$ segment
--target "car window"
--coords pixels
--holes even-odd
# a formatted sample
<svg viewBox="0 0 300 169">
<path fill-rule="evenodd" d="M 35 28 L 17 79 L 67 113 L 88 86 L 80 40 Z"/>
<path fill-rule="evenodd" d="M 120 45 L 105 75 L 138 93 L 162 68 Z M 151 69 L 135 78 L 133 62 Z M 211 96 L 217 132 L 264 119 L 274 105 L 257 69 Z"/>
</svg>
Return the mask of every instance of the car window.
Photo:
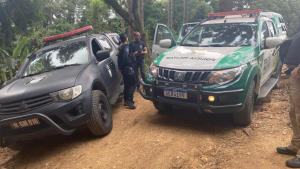
<svg viewBox="0 0 300 169">
<path fill-rule="evenodd" d="M 106 38 L 101 37 L 99 38 L 98 39 L 98 40 L 101 45 L 105 50 L 109 50 L 110 53 L 114 52 L 113 51 L 112 47 L 109 42 L 108 42 Z"/>
<path fill-rule="evenodd" d="M 30 60 L 30 61 L 27 66 L 23 75 L 24 76 L 41 72 L 46 70 L 53 69 L 57 67 L 66 66 L 64 65 L 81 64 L 85 63 L 89 60 L 88 55 L 88 51 L 86 46 L 87 46 L 85 41 L 82 41 L 73 43 L 69 44 L 66 44 L 62 46 L 44 51 L 35 54 Z"/>
<path fill-rule="evenodd" d="M 273 22 L 269 21 L 267 21 L 268 28 L 270 31 L 270 37 L 272 37 L 276 36 L 276 32 Z"/>
<path fill-rule="evenodd" d="M 157 31 L 155 41 L 154 43 L 158 45 L 159 45 L 160 40 L 167 39 L 169 39 L 173 41 L 172 35 L 171 34 L 168 29 L 164 26 L 163 25 L 159 25 Z"/>
<path fill-rule="evenodd" d="M 266 20 L 265 22 L 263 22 L 261 34 L 262 46 L 263 47 L 265 47 L 266 38 L 270 37 L 269 31 L 268 28 Z"/>
<path fill-rule="evenodd" d="M 113 41 L 115 45 L 119 46 L 119 39 L 118 41 L 119 37 L 118 39 L 117 35 L 113 35 L 115 36 L 110 36 Z"/>
<path fill-rule="evenodd" d="M 253 23 L 221 23 L 223 24 L 200 25 L 199 25 L 192 29 L 192 30 L 184 39 L 181 43 L 180 45 L 183 46 L 200 46 L 204 47 L 208 46 L 213 47 L 223 47 L 246 46 L 253 46 L 256 44 L 256 40 L 257 24 Z"/>
</svg>

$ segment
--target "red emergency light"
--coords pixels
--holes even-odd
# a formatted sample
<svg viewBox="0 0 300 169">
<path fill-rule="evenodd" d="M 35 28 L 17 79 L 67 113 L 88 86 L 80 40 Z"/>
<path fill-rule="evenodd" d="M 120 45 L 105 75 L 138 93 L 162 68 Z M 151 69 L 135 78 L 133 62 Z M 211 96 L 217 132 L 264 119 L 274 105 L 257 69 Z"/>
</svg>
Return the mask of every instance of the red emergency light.
<svg viewBox="0 0 300 169">
<path fill-rule="evenodd" d="M 49 37 L 43 38 L 43 42 L 49 42 L 57 40 L 66 38 L 72 36 L 80 34 L 87 32 L 88 32 L 88 31 L 93 29 L 92 26 L 88 26 L 83 28 L 82 28 L 69 32 L 62 34 Z"/>
<path fill-rule="evenodd" d="M 219 17 L 231 15 L 238 15 L 253 14 L 258 14 L 262 12 L 264 10 L 258 9 L 260 10 L 254 10 L 238 11 L 228 12 L 212 13 L 208 13 L 208 17 Z"/>
</svg>

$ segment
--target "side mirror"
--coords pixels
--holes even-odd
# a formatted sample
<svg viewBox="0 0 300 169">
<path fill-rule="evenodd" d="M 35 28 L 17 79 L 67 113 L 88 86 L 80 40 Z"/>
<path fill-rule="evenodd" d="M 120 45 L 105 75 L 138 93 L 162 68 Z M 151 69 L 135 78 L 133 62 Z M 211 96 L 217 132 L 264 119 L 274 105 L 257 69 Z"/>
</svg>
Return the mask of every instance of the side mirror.
<svg viewBox="0 0 300 169">
<path fill-rule="evenodd" d="M 270 37 L 266 38 L 266 46 L 269 48 L 273 48 L 277 47 L 281 42 L 282 44 L 282 39 L 279 37 Z"/>
<path fill-rule="evenodd" d="M 110 57 L 110 54 L 108 50 L 99 50 L 98 52 L 97 50 L 96 57 L 97 61 L 99 61 L 99 62 L 104 60 Z"/>
<path fill-rule="evenodd" d="M 162 39 L 164 40 L 160 40 L 159 45 L 161 48 L 170 48 L 172 44 L 172 41 L 169 39 Z"/>
</svg>

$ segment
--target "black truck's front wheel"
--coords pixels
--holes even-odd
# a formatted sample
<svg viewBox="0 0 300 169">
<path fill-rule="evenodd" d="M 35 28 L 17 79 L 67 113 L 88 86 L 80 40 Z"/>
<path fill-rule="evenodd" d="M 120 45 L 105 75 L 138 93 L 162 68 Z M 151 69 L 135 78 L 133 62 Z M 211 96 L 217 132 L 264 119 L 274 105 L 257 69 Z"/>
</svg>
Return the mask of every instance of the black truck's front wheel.
<svg viewBox="0 0 300 169">
<path fill-rule="evenodd" d="M 108 100 L 104 93 L 98 90 L 94 90 L 93 92 L 92 90 L 92 105 L 93 105 L 92 109 L 92 113 L 89 121 L 87 125 L 92 134 L 96 136 L 100 136 L 109 134 L 111 132 L 113 124 L 111 108 Z"/>
<path fill-rule="evenodd" d="M 234 114 L 233 116 L 235 123 L 242 125 L 249 125 L 252 121 L 253 109 L 254 105 L 255 87 L 255 83 L 256 82 L 252 81 L 249 88 L 245 103 L 244 107 L 241 111 Z"/>
<path fill-rule="evenodd" d="M 18 140 L 20 141 L 16 141 L 10 142 L 8 144 L 8 148 L 12 149 L 13 150 L 20 151 L 25 150 L 34 146 L 37 145 L 37 141 L 36 143 L 35 140 L 28 140 L 24 141 Z"/>
</svg>

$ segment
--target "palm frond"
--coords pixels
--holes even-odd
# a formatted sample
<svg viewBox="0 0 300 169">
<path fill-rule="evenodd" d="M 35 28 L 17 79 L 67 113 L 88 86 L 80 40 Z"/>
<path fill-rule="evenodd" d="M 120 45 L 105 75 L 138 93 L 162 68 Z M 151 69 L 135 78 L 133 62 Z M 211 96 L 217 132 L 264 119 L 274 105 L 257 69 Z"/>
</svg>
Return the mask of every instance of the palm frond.
<svg viewBox="0 0 300 169">
<path fill-rule="evenodd" d="M 14 48 L 12 58 L 14 58 L 18 56 L 20 56 L 21 52 L 28 40 L 28 37 L 24 37 L 26 38 L 23 38 L 21 42 L 18 44 L 16 48 Z"/>
</svg>

